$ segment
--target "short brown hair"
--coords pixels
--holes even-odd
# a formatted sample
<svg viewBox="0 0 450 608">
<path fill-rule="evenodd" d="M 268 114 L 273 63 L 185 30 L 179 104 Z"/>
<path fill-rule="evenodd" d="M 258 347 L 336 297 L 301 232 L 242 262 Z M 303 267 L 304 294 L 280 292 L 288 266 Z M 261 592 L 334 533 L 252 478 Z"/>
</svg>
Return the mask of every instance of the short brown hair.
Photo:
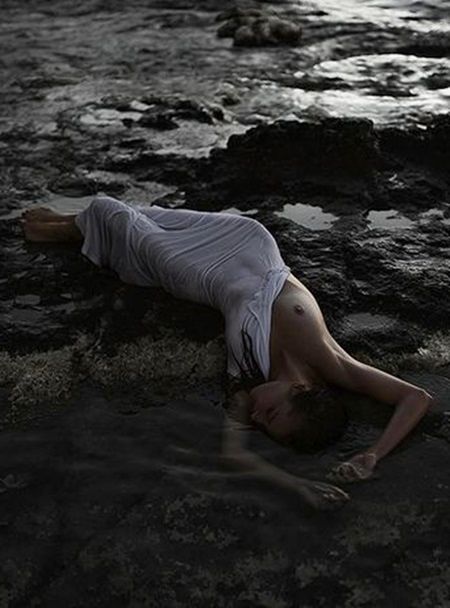
<svg viewBox="0 0 450 608">
<path fill-rule="evenodd" d="M 290 403 L 301 415 L 302 423 L 293 431 L 285 443 L 297 451 L 304 453 L 311 453 L 321 450 L 339 438 L 343 433 L 348 423 L 348 415 L 344 403 L 348 392 L 336 387 L 313 387 L 312 389 L 299 393 L 290 399 Z"/>
</svg>

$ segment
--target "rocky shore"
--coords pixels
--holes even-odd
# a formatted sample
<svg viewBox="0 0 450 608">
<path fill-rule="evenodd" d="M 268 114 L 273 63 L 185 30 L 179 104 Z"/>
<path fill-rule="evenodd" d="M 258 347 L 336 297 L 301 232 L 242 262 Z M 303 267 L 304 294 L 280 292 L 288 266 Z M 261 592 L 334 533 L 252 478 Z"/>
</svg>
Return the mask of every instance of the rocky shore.
<svg viewBox="0 0 450 608">
<path fill-rule="evenodd" d="M 439 27 L 446 5 L 426 5 L 415 22 L 393 13 L 370 14 L 366 19 L 333 14 L 330 3 L 254 3 L 251 10 L 263 10 L 267 22 L 243 24 L 258 30 L 260 38 L 245 46 L 224 36 L 223 23 L 236 18 L 232 3 L 180 1 L 68 3 L 7 1 L 3 10 L 0 110 L 0 523 L 0 606 L 153 606 L 308 607 L 447 606 L 449 597 L 450 343 L 448 303 L 450 292 L 450 117 L 443 102 L 448 85 L 449 32 Z M 335 514 L 311 513 L 294 499 L 242 474 L 225 471 L 219 462 L 225 393 L 223 319 L 216 311 L 170 297 L 159 290 L 122 284 L 111 270 L 94 267 L 73 245 L 26 243 L 18 219 L 24 208 L 40 203 L 69 211 L 83 208 L 97 191 L 130 202 L 247 214 L 262 222 L 275 235 L 286 263 L 317 297 L 333 336 L 354 356 L 426 388 L 437 400 L 434 408 L 404 445 L 380 465 L 379 478 L 350 489 L 351 503 Z M 367 445 L 389 417 L 389 409 L 355 395 L 350 428 L 339 444 L 314 457 L 300 458 L 263 437 L 252 437 L 252 447 L 268 460 L 296 474 L 321 479 L 342 455 Z M 330 95 L 351 90 L 372 107 L 377 96 L 376 113 L 330 111 Z M 278 28 L 285 19 L 300 33 L 287 44 L 264 40 L 264 26 Z M 349 66 L 359 66 L 357 92 Z M 371 59 L 385 56 L 385 67 Z"/>
</svg>

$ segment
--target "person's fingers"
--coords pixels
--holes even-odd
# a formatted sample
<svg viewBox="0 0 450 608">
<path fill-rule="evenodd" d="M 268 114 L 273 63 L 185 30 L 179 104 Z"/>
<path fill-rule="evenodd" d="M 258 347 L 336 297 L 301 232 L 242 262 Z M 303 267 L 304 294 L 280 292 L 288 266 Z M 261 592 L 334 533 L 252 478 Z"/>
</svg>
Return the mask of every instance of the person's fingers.
<svg viewBox="0 0 450 608">
<path fill-rule="evenodd" d="M 304 495 L 308 503 L 315 508 L 319 510 L 331 510 L 342 507 L 350 498 L 347 493 L 335 486 L 319 482 L 312 482 L 309 486 L 305 494 Z"/>
<path fill-rule="evenodd" d="M 336 467 L 327 475 L 327 479 L 339 483 L 350 483 L 370 477 L 371 472 L 367 470 L 363 467 L 350 462 L 342 463 Z"/>
<path fill-rule="evenodd" d="M 345 484 L 346 483 L 352 483 L 369 479 L 369 478 L 373 479 L 377 477 L 373 470 L 372 462 L 376 460 L 375 454 L 369 461 L 369 463 L 365 461 L 352 460 L 343 462 L 333 468 L 326 476 L 327 480 L 337 483 Z"/>
<path fill-rule="evenodd" d="M 323 496 L 329 499 L 336 500 L 348 500 L 350 497 L 346 492 L 339 488 L 335 486 L 318 482 L 315 485 L 315 489 L 319 492 L 321 492 Z"/>
<path fill-rule="evenodd" d="M 348 499 L 349 497 L 347 493 L 339 487 L 327 485 L 327 491 L 331 493 L 334 496 L 336 496 Z"/>
<path fill-rule="evenodd" d="M 331 500 L 337 502 L 346 502 L 350 499 L 349 495 L 343 492 L 339 492 L 338 494 L 337 492 L 330 495 L 329 495 Z"/>
<path fill-rule="evenodd" d="M 329 485 L 331 484 L 327 484 L 323 482 L 315 481 L 317 482 L 313 482 L 313 486 L 315 490 L 320 491 L 325 491 L 329 489 L 331 487 L 333 487 Z"/>
<path fill-rule="evenodd" d="M 348 497 L 336 494 L 330 493 L 325 495 L 326 499 L 332 502 L 336 503 L 340 502 L 344 502 L 348 500 Z"/>
<path fill-rule="evenodd" d="M 325 510 L 330 510 L 335 509 L 341 507 L 348 502 L 348 498 L 344 498 L 344 497 L 333 494 L 326 494 L 322 495 L 321 508 Z"/>
</svg>

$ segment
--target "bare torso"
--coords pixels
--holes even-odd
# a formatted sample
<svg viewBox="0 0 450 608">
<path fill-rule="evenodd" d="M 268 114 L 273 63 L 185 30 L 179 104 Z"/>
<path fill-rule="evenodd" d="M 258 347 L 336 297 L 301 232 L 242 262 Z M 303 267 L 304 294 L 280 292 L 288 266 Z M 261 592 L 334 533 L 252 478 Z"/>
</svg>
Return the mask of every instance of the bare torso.
<svg viewBox="0 0 450 608">
<path fill-rule="evenodd" d="M 272 313 L 270 343 L 270 354 L 271 366 L 269 379 L 273 379 L 279 372 L 281 367 L 286 367 L 286 357 L 295 364 L 296 376 L 300 374 L 306 386 L 323 384 L 324 382 L 318 370 L 310 365 L 311 337 L 312 332 L 319 332 L 332 340 L 318 304 L 312 293 L 291 273 L 273 304 Z"/>
</svg>

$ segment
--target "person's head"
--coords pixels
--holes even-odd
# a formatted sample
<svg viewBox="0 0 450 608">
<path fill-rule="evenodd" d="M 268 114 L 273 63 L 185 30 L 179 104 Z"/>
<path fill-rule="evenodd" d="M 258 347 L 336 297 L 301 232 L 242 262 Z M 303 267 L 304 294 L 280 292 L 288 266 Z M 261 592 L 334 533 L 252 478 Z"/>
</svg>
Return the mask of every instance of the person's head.
<svg viewBox="0 0 450 608">
<path fill-rule="evenodd" d="M 250 391 L 250 397 L 252 402 L 250 416 L 253 425 L 283 445 L 287 445 L 300 452 L 313 452 L 321 449 L 332 442 L 338 439 L 345 429 L 348 418 L 343 403 L 343 391 L 333 387 L 315 387 L 307 389 L 300 382 L 280 381 L 272 381 L 258 385 Z"/>
</svg>

